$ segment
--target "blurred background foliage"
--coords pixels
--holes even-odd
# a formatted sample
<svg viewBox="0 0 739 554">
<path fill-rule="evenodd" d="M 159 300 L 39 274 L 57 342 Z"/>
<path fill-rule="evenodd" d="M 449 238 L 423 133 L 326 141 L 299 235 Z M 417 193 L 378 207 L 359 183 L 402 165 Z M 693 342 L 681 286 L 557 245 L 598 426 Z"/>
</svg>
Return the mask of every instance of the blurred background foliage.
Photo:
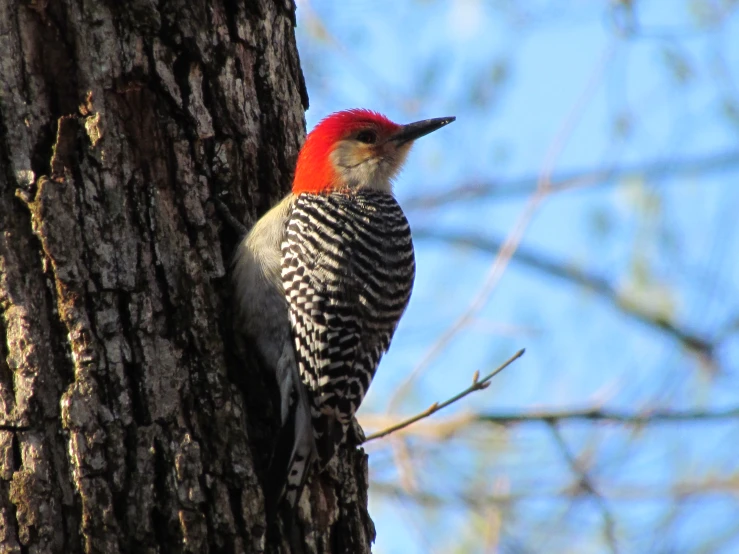
<svg viewBox="0 0 739 554">
<path fill-rule="evenodd" d="M 475 370 L 485 375 L 523 346 L 528 353 L 491 381 L 491 386 L 398 433 L 369 442 L 371 511 L 378 529 L 377 553 L 574 552 L 739 552 L 739 1 L 729 0 L 299 0 L 297 37 L 310 97 L 309 128 L 329 112 L 356 106 L 379 110 L 398 122 L 456 114 L 458 122 L 419 141 L 395 189 L 414 230 L 419 268 L 412 302 L 358 418 L 369 435 L 468 388 Z"/>
</svg>

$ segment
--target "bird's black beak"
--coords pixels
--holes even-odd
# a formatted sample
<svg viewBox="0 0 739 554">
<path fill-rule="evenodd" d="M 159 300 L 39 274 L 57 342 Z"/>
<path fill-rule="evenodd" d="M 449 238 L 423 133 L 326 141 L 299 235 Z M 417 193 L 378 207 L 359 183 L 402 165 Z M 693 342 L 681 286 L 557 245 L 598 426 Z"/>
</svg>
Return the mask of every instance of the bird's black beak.
<svg viewBox="0 0 739 554">
<path fill-rule="evenodd" d="M 423 120 L 401 126 L 388 140 L 394 142 L 399 146 L 406 143 L 417 139 L 441 128 L 454 121 L 457 117 L 446 117 Z"/>
</svg>

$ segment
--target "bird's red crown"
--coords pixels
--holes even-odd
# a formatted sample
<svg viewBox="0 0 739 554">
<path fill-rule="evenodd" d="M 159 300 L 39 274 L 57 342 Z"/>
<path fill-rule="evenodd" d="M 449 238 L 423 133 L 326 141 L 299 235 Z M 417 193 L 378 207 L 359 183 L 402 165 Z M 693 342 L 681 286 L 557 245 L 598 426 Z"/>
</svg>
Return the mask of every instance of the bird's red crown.
<svg viewBox="0 0 739 554">
<path fill-rule="evenodd" d="M 381 114 L 367 109 L 352 109 L 331 114 L 318 123 L 314 129 L 309 133 L 299 154 L 293 184 L 293 193 L 321 193 L 329 191 L 337 186 L 337 175 L 329 157 L 336 144 L 361 129 L 373 128 L 382 134 L 390 134 L 401 127 Z"/>
</svg>

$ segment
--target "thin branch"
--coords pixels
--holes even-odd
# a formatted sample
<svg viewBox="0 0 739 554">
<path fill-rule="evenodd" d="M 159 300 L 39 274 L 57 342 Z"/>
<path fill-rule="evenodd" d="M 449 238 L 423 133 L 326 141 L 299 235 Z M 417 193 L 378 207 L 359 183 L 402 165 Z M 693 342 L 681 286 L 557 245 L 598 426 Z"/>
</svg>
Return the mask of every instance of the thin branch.
<svg viewBox="0 0 739 554">
<path fill-rule="evenodd" d="M 487 493 L 483 492 L 469 493 L 450 492 L 445 490 L 443 494 L 437 493 L 426 487 L 410 492 L 403 489 L 395 483 L 372 478 L 372 488 L 375 493 L 408 499 L 421 505 L 434 508 L 453 506 L 459 506 L 474 509 L 481 509 L 491 504 L 504 507 L 523 501 L 532 500 L 573 500 L 573 484 L 551 489 L 539 486 L 508 493 Z M 621 503 L 629 502 L 642 503 L 646 501 L 655 501 L 682 502 L 693 498 L 712 495 L 719 493 L 736 495 L 739 489 L 736 478 L 730 477 L 723 480 L 716 479 L 676 483 L 671 487 L 640 484 L 625 485 L 605 488 L 604 493 L 609 500 Z"/>
<path fill-rule="evenodd" d="M 688 174 L 713 174 L 739 168 L 739 151 L 729 151 L 707 156 L 676 160 L 658 160 L 631 165 L 625 165 L 608 169 L 593 169 L 565 172 L 552 176 L 550 192 L 555 193 L 577 188 L 600 185 L 613 185 L 631 176 L 639 176 L 651 181 L 662 180 Z M 458 186 L 449 187 L 439 194 L 414 196 L 403 199 L 402 203 L 405 211 L 437 208 L 456 203 L 469 202 L 489 198 L 500 200 L 516 199 L 532 194 L 536 189 L 539 178 L 537 174 L 494 182 L 472 182 Z"/>
<path fill-rule="evenodd" d="M 587 469 L 574 454 L 565 440 L 555 422 L 550 422 L 550 428 L 554 438 L 569 466 L 571 470 L 578 478 L 579 487 L 593 497 L 600 509 L 603 519 L 605 539 L 609 546 L 610 551 L 614 554 L 618 552 L 617 542 L 615 535 L 615 521 L 611 512 L 604 498 L 595 487 Z"/>
<path fill-rule="evenodd" d="M 473 376 L 473 382 L 468 388 L 442 403 L 435 403 L 422 412 L 416 415 L 369 436 L 365 439 L 365 443 L 375 439 L 381 438 L 409 426 L 418 421 L 428 417 L 461 399 L 473 392 L 487 388 L 491 379 L 524 354 L 525 349 L 521 349 L 514 355 L 492 372 L 480 380 L 478 370 Z"/>
<path fill-rule="evenodd" d="M 694 334 L 655 314 L 649 313 L 637 305 L 624 300 L 610 283 L 604 278 L 571 266 L 567 266 L 548 257 L 525 247 L 520 246 L 513 252 L 511 261 L 517 262 L 543 273 L 588 289 L 607 301 L 624 314 L 676 340 L 689 349 L 703 354 L 710 359 L 714 348 L 714 344 Z M 461 246 L 469 247 L 489 253 L 497 253 L 503 245 L 499 239 L 485 237 L 477 234 L 448 231 L 438 231 L 430 229 L 414 228 L 414 238 L 418 240 L 435 240 Z"/>
<path fill-rule="evenodd" d="M 598 421 L 618 423 L 626 425 L 638 426 L 659 423 L 667 423 L 739 419 L 739 406 L 729 409 L 713 411 L 694 410 L 678 411 L 662 410 L 640 413 L 633 413 L 605 410 L 598 408 L 589 408 L 581 410 L 541 411 L 533 411 L 522 413 L 488 413 L 475 416 L 474 421 L 498 424 L 507 424 L 537 422 L 588 421 Z"/>
</svg>

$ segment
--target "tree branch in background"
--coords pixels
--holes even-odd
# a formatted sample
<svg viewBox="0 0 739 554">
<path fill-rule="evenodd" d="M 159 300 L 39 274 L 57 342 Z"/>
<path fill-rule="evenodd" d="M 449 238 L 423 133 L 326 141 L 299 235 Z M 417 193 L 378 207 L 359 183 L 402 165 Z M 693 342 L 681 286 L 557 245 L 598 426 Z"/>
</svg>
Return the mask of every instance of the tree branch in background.
<svg viewBox="0 0 739 554">
<path fill-rule="evenodd" d="M 620 181 L 631 176 L 654 180 L 673 178 L 680 175 L 697 174 L 706 175 L 739 168 L 739 151 L 731 151 L 708 156 L 677 160 L 661 160 L 633 165 L 627 165 L 604 170 L 592 169 L 562 173 L 551 177 L 551 193 L 582 187 L 600 185 L 614 185 Z M 517 199 L 532 194 L 536 189 L 539 178 L 539 174 L 495 182 L 473 182 L 455 187 L 449 187 L 439 194 L 433 195 L 417 195 L 402 200 L 405 211 L 437 208 L 451 204 L 490 198 L 497 200 Z"/>
<path fill-rule="evenodd" d="M 429 508 L 439 508 L 451 506 L 462 506 L 477 510 L 491 504 L 506 507 L 523 501 L 538 500 L 556 501 L 561 500 L 570 501 L 576 493 L 572 483 L 568 483 L 561 487 L 551 488 L 535 486 L 512 492 L 498 493 L 490 493 L 483 490 L 463 493 L 444 491 L 440 493 L 426 487 L 416 491 L 407 491 L 393 482 L 389 482 L 378 479 L 372 479 L 372 491 L 376 493 L 407 499 Z M 721 479 L 715 477 L 708 477 L 704 479 L 679 480 L 670 486 L 643 484 L 627 484 L 614 487 L 602 487 L 604 496 L 619 503 L 628 502 L 641 503 L 645 501 L 665 500 L 677 503 L 694 500 L 700 496 L 721 494 L 736 495 L 739 490 L 736 477 Z"/>
<path fill-rule="evenodd" d="M 492 372 L 480 380 L 478 370 L 473 376 L 473 382 L 469 387 L 441 404 L 435 403 L 422 412 L 416 415 L 369 436 L 365 439 L 364 443 L 383 437 L 409 426 L 418 421 L 428 417 L 468 395 L 473 392 L 487 388 L 491 379 L 524 354 L 525 349 L 521 349 L 515 354 Z"/>
<path fill-rule="evenodd" d="M 513 261 L 562 280 L 572 283 L 592 291 L 628 316 L 674 339 L 688 349 L 705 356 L 708 360 L 712 359 L 714 344 L 680 327 L 656 314 L 647 312 L 635 304 L 626 301 L 606 279 L 596 275 L 556 261 L 539 252 L 520 246 L 512 255 Z M 436 240 L 459 246 L 470 247 L 487 253 L 496 254 L 502 246 L 501 240 L 470 233 L 464 233 L 452 231 L 439 231 L 423 228 L 414 228 L 414 240 Z"/>
<path fill-rule="evenodd" d="M 543 422 L 547 423 L 569 421 L 597 421 L 610 422 L 636 426 L 660 423 L 739 419 L 739 406 L 729 409 L 713 411 L 680 411 L 664 410 L 639 413 L 632 413 L 603 410 L 599 408 L 591 408 L 580 410 L 544 411 L 533 411 L 522 413 L 492 413 L 480 414 L 474 417 L 473 421 L 500 424 L 509 424 L 535 422 Z"/>
<path fill-rule="evenodd" d="M 595 487 L 587 469 L 574 454 L 562 435 L 558 427 L 556 422 L 551 421 L 549 424 L 552 434 L 571 470 L 578 478 L 578 488 L 592 496 L 598 505 L 602 513 L 605 539 L 612 553 L 616 554 L 618 551 L 615 535 L 615 524 L 613 516 L 604 498 Z"/>
</svg>

